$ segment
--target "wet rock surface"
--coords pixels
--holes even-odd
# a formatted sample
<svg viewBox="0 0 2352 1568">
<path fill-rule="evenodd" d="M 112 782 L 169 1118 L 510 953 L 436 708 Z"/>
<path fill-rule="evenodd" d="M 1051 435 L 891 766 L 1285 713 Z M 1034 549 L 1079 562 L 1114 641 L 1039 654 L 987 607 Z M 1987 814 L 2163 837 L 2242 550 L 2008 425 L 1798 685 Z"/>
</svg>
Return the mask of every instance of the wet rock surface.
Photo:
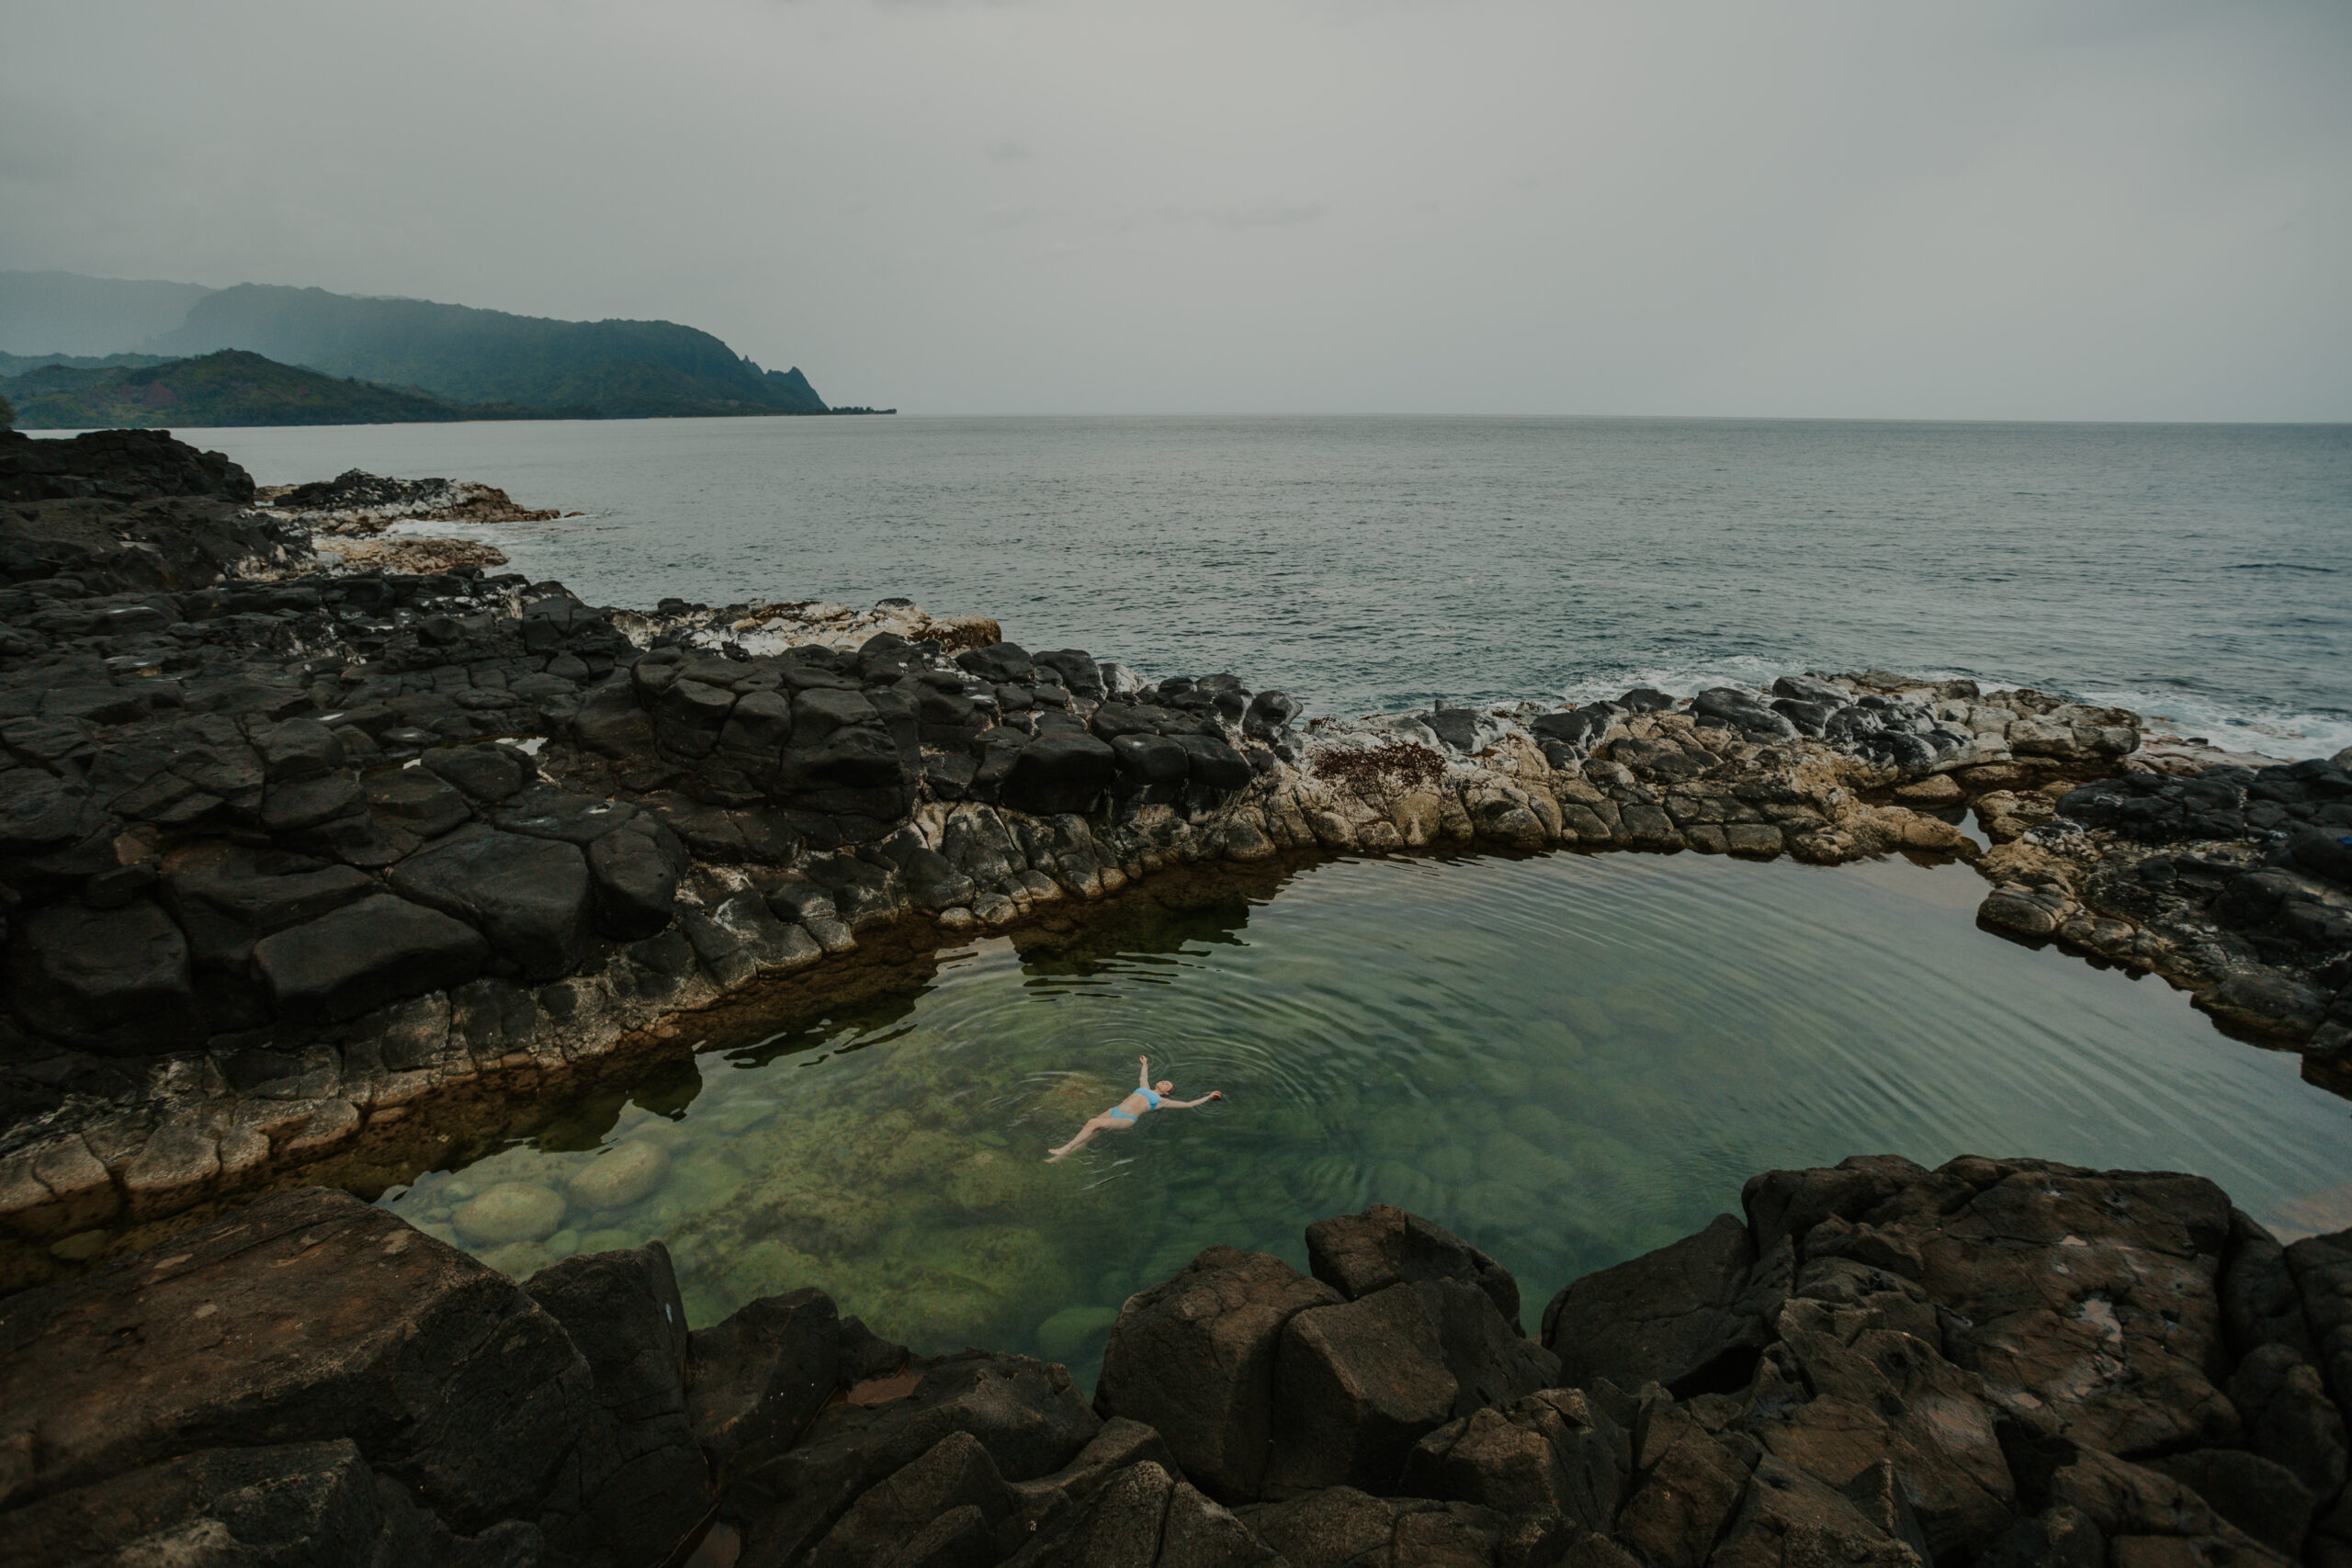
<svg viewBox="0 0 2352 1568">
<path fill-rule="evenodd" d="M 763 1299 L 690 1334 L 661 1246 L 569 1258 L 518 1284 L 383 1212 L 322 1190 L 281 1195 L 79 1280 L 0 1303 L 0 1546 L 12 1561 L 163 1561 L 202 1543 L 217 1561 L 839 1564 L 1308 1564 L 1620 1565 L 2340 1563 L 2352 1552 L 2343 1404 L 2352 1353 L 2352 1232 L 2280 1245 L 2200 1178 L 1965 1157 L 1934 1170 L 1879 1156 L 1751 1179 L 1738 1217 L 1570 1285 L 1543 1315 L 1554 1357 L 1504 1317 L 1517 1287 L 1501 1265 L 1419 1218 L 1383 1206 L 1310 1228 L 1318 1280 L 1270 1258 L 1217 1247 L 1122 1310 L 1091 1406 L 1060 1366 L 983 1351 L 914 1357 L 808 1290 Z M 1469 1378 L 1440 1302 L 1458 1300 L 1518 1381 Z"/>
<path fill-rule="evenodd" d="M 1980 910 L 1980 924 L 2028 942 L 2052 941 L 2123 967 L 2155 971 L 2197 991 L 2196 1003 L 2233 1032 L 2305 1053 L 2305 1076 L 2341 1092 L 2352 1089 L 2352 753 L 2268 767 L 2172 755 L 2057 794 L 2030 823 L 2011 816 L 2018 829 L 1983 862 L 1996 885 Z"/>
<path fill-rule="evenodd" d="M 28 500 L 0 505 L 0 898 L 9 996 L 0 1028 L 0 1289 L 42 1281 L 128 1242 L 122 1228 L 246 1196 L 308 1162 L 367 1145 L 458 1083 L 534 1084 L 586 1068 L 684 1015 L 911 928 L 944 936 L 1017 924 L 1182 864 L 1452 847 L 1683 850 L 1829 863 L 1886 853 L 1976 854 L 1958 823 L 1973 803 L 1996 845 L 1985 923 L 2029 940 L 2057 939 L 2199 986 L 2216 1017 L 2304 1045 L 2318 1062 L 2343 1055 L 2345 982 L 2334 772 L 2306 764 L 2250 772 L 2228 810 L 2143 818 L 2097 802 L 2147 796 L 2134 716 L 1959 682 L 1923 686 L 1876 671 L 1553 709 L 1535 704 L 1305 722 L 1297 701 L 1225 672 L 1151 681 L 1081 649 L 1023 650 L 980 617 L 935 617 L 904 601 L 598 607 L 511 574 L 351 570 L 311 547 L 405 517 L 524 515 L 503 491 L 352 474 L 254 510 L 243 474 L 157 432 L 8 444 L 0 468 Z M 2161 853 L 2120 825 L 2270 823 L 2278 841 Z"/>
</svg>

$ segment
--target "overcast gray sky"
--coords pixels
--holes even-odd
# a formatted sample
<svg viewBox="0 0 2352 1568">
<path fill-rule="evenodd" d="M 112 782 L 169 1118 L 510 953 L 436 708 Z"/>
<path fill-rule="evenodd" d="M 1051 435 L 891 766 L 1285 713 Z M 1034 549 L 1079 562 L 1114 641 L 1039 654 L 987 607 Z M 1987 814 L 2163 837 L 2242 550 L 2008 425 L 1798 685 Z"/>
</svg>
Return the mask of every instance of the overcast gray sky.
<svg viewBox="0 0 2352 1568">
<path fill-rule="evenodd" d="M 250 280 L 426 298 L 559 317 L 668 317 L 708 329 L 767 366 L 800 365 L 830 399 L 927 412 L 1393 412 L 2352 420 L 2352 4 L 2081 2 L 1596 5 L 1436 0 L 402 0 L 396 5 L 0 0 L 0 265 L 224 284 Z"/>
</svg>

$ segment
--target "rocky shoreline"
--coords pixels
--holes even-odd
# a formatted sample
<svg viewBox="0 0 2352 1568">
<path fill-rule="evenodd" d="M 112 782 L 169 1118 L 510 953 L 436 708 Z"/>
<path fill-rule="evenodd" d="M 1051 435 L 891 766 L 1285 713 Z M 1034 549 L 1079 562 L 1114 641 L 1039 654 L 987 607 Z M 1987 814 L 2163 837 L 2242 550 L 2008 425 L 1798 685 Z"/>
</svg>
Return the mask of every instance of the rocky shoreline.
<svg viewBox="0 0 2352 1568">
<path fill-rule="evenodd" d="M 1571 1283 L 1542 1311 L 1532 1338 L 1510 1270 L 1432 1224 L 1382 1205 L 1307 1227 L 1305 1274 L 1275 1257 L 1216 1246 L 1124 1303 L 1091 1402 L 1060 1365 L 983 1350 L 915 1356 L 808 1290 L 754 1300 L 720 1324 L 689 1327 L 662 1245 L 565 1258 L 520 1282 L 342 1192 L 283 1192 L 83 1278 L 0 1301 L 0 1549 L 10 1562 L 404 1563 L 980 1568 L 984 1565 L 1604 1568 L 2249 1564 L 2352 1562 L 2344 1409 L 2352 1381 L 2352 1232 L 2281 1245 L 2201 1178 L 1964 1157 L 1935 1170 L 1877 1156 L 1750 1179 L 1740 1208 L 1683 1241 Z"/>
<path fill-rule="evenodd" d="M 1971 858 L 1991 881 L 1981 924 L 2174 980 L 2228 1029 L 2303 1052 L 2306 1077 L 2352 1093 L 2352 787 L 2343 760 L 2276 766 L 2149 735 L 2129 712 L 1871 672 L 1603 703 L 1319 718 L 1228 673 L 1153 682 L 1080 650 L 1028 653 L 985 619 L 804 603 L 603 609 L 396 526 L 533 516 L 488 487 L 345 477 L 262 505 L 241 470 L 153 432 L 108 432 L 66 443 L 0 435 L 0 844 L 8 1008 L 0 1032 L 0 1555 L 10 1561 L 982 1568 L 982 1564 L 1683 1565 L 2352 1563 L 2345 1411 L 2352 1395 L 2352 1232 L 2280 1244 L 2201 1178 L 1966 1157 L 1932 1171 L 1888 1156 L 1751 1179 L 1738 1216 L 1566 1287 L 1532 1321 L 1504 1266 L 1430 1223 L 1384 1205 L 1308 1227 L 1306 1269 L 1220 1246 L 1125 1301 L 1091 1399 L 1058 1364 L 980 1350 L 917 1356 L 805 1289 L 691 1326 L 663 1247 L 578 1253 L 515 1280 L 353 1195 L 594 1080 L 675 1060 L 731 1017 L 855 992 L 972 933 L 1112 920 L 1131 883 L 1262 876 L 1333 853 L 1687 850 L 1831 863 L 1894 852 Z"/>
<path fill-rule="evenodd" d="M 242 470 L 153 431 L 0 445 L 0 852 L 10 1006 L 0 1033 L 0 1290 L 51 1280 L 288 1181 L 395 1163 L 464 1096 L 514 1097 L 686 1047 L 704 1015 L 783 985 L 816 986 L 862 951 L 907 951 L 1050 919 L 1171 868 L 1426 849 L 1691 851 L 1833 863 L 1895 852 L 1969 856 L 1994 880 L 1982 923 L 2175 980 L 2233 1030 L 2301 1049 L 2313 1080 L 2351 1089 L 2352 920 L 2346 890 L 2352 792 L 2341 761 L 2253 768 L 2149 737 L 2130 712 L 1883 674 L 1784 676 L 1770 692 L 1627 693 L 1616 703 L 1302 719 L 1296 701 L 1223 674 L 1153 682 L 1075 649 L 1030 654 L 981 617 L 938 618 L 906 602 L 592 608 L 560 588 L 466 566 L 425 575 L 356 568 L 317 549 L 415 515 L 452 523 L 536 516 L 488 487 L 345 477 L 259 507 Z M 1994 847 L 1985 852 L 1959 826 L 1972 809 Z"/>
</svg>

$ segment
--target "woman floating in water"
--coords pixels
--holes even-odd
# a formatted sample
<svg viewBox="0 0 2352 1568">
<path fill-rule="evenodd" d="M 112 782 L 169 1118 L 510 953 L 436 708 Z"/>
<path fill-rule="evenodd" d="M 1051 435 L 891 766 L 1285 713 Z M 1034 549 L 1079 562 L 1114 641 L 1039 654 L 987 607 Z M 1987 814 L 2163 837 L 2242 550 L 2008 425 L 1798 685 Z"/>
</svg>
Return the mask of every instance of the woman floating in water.
<svg viewBox="0 0 2352 1568">
<path fill-rule="evenodd" d="M 1089 1120 L 1070 1141 L 1048 1153 L 1047 1161 L 1053 1163 L 1089 1142 L 1103 1130 L 1121 1130 L 1134 1126 L 1143 1112 L 1161 1109 L 1190 1109 L 1222 1098 L 1222 1091 L 1213 1091 L 1193 1101 L 1177 1101 L 1164 1098 L 1173 1089 L 1172 1080 L 1162 1080 L 1155 1086 L 1149 1081 L 1148 1057 L 1139 1055 L 1139 1088 L 1125 1098 L 1119 1105 Z"/>
</svg>

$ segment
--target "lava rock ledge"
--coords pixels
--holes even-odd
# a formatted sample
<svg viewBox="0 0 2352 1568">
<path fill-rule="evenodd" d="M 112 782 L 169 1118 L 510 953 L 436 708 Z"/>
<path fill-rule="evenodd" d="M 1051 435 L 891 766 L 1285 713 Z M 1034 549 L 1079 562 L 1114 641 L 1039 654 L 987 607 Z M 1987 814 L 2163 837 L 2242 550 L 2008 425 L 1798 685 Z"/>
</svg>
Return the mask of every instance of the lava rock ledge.
<svg viewBox="0 0 2352 1568">
<path fill-rule="evenodd" d="M 1122 1307 L 1091 1403 L 1059 1365 L 983 1351 L 912 1355 L 808 1289 L 753 1301 L 717 1325 L 689 1328 L 662 1246 L 566 1258 L 519 1283 L 350 1196 L 318 1189 L 278 1194 L 86 1276 L 0 1302 L 0 1553 L 9 1561 L 923 1567 L 1066 1564 L 1681 1568 L 2352 1562 L 2344 1405 L 2352 1377 L 2352 1232 L 2280 1244 L 2202 1178 L 1966 1156 L 1932 1170 L 1890 1156 L 1751 1179 L 1738 1216 L 1566 1287 L 1526 1337 L 1514 1279 L 1483 1252 L 1420 1218 L 1384 1205 L 1308 1227 L 1306 1274 L 1275 1258 L 1216 1246 Z"/>
<path fill-rule="evenodd" d="M 1898 852 L 1976 857 L 1996 882 L 1982 920 L 2018 941 L 2054 941 L 2194 987 L 2217 1019 L 2304 1051 L 2313 1077 L 2352 1088 L 2352 937 L 2343 846 L 2352 806 L 2340 763 L 2255 767 L 2147 736 L 2136 715 L 1958 681 L 1924 684 L 1883 672 L 1784 675 L 1769 691 L 1627 692 L 1615 701 L 1307 718 L 1296 699 L 1223 673 L 1151 680 L 1080 649 L 1023 650 L 982 617 L 937 617 L 905 601 L 599 607 L 513 574 L 333 570 L 313 541 L 419 509 L 456 520 L 526 514 L 497 491 L 351 475 L 258 509 L 242 469 L 152 431 L 1 446 L 0 664 L 0 1290 L 50 1280 L 210 1204 L 234 1203 L 404 1130 L 458 1092 L 526 1095 L 635 1049 L 684 1049 L 696 1014 L 905 931 L 934 943 L 1090 904 L 1170 866 L 1436 848 L 1688 851 L 1830 863 Z M 1993 850 L 1962 831 L 1973 806 Z"/>
</svg>

